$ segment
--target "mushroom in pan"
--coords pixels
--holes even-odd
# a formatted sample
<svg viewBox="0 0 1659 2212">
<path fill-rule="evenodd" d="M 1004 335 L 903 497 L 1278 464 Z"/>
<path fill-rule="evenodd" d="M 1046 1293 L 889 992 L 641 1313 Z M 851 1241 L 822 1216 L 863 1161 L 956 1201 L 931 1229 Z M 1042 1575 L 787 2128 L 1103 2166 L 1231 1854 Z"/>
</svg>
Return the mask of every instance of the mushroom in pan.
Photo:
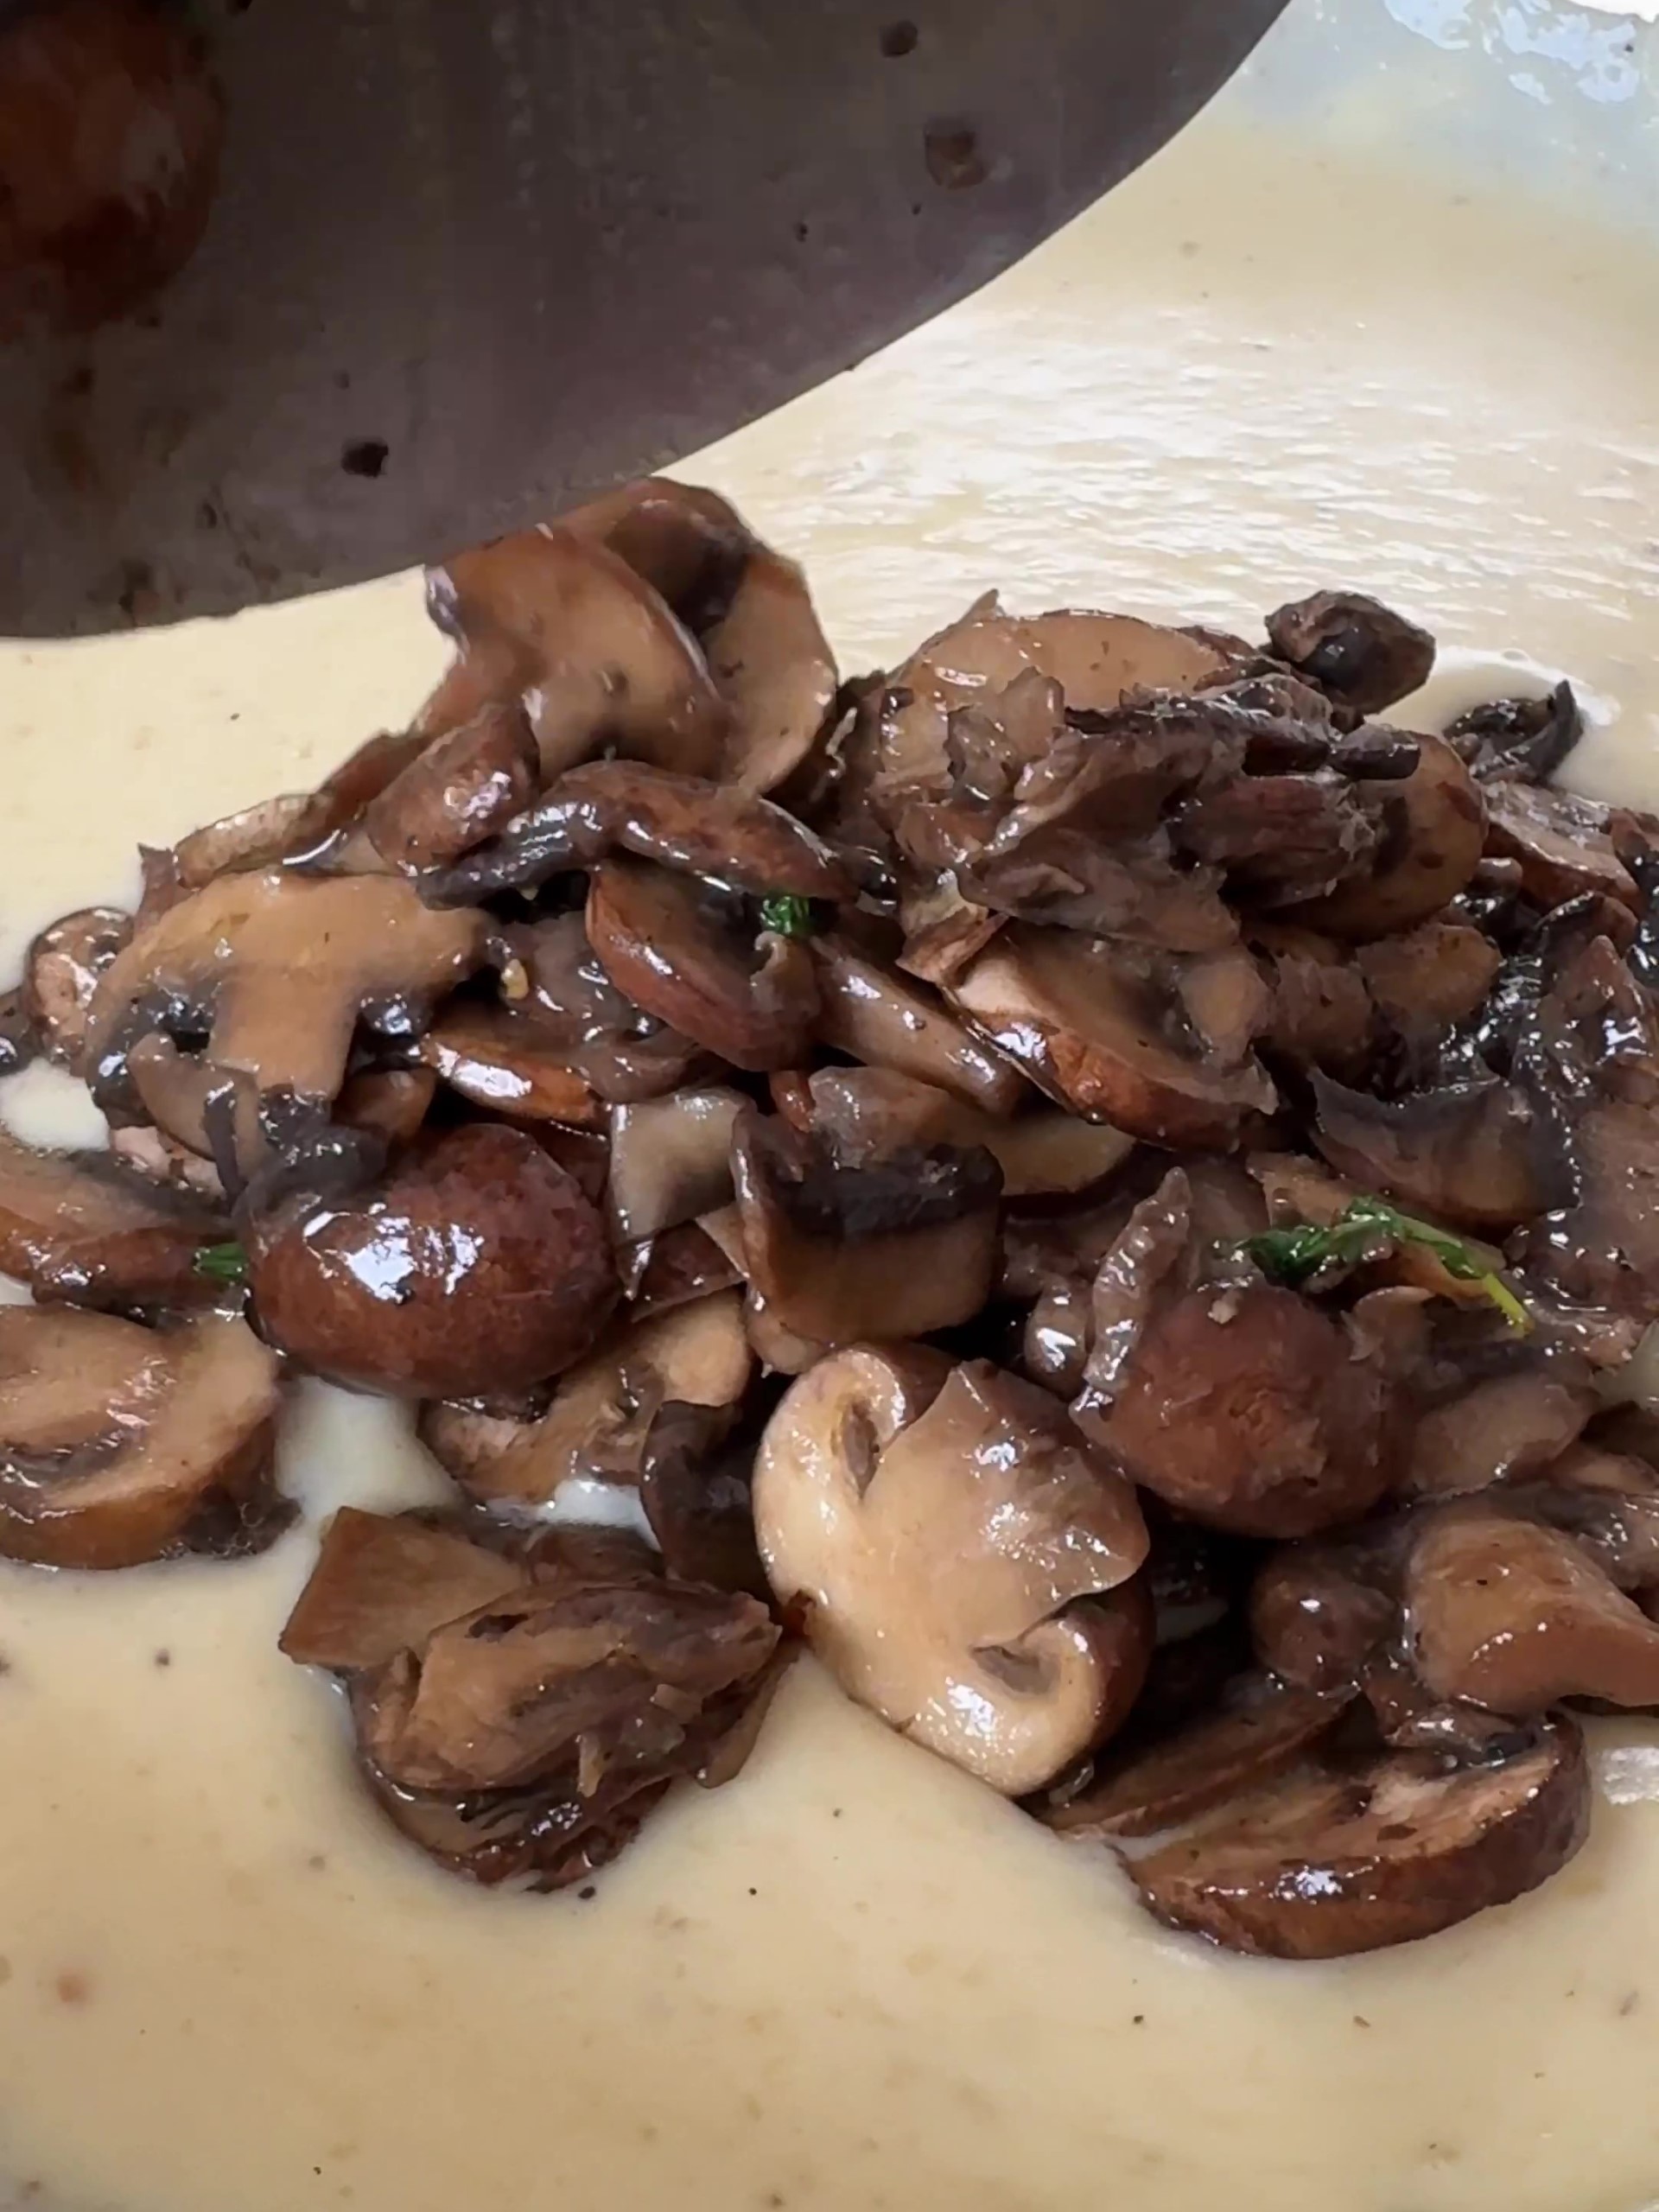
<svg viewBox="0 0 1659 2212">
<path fill-rule="evenodd" d="M 366 804 L 362 829 L 375 852 L 391 867 L 414 873 L 442 867 L 498 834 L 531 803 L 539 784 L 539 765 L 533 738 L 519 702 L 488 702 L 469 720 L 433 739 Z"/>
<path fill-rule="evenodd" d="M 1505 698 L 1478 706 L 1458 716 L 1446 728 L 1445 736 L 1479 780 L 1507 777 L 1539 784 L 1548 783 L 1581 740 L 1584 726 L 1583 715 L 1571 685 L 1563 680 L 1542 698 Z"/>
<path fill-rule="evenodd" d="M 1009 1116 L 1029 1093 L 1018 1071 L 959 1021 L 925 988 L 893 971 L 841 932 L 814 938 L 810 947 L 820 992 L 815 1033 L 822 1043 L 868 1065 L 885 1069 L 938 1087 L 991 1116 Z"/>
<path fill-rule="evenodd" d="M 895 1727 L 1011 1796 L 1039 1788 L 1110 1733 L 1131 1706 L 1151 1650 L 1146 1597 L 1122 1594 L 1146 1556 L 1147 1534 L 1129 1486 L 1074 1434 L 1045 1395 L 981 1361 L 956 1368 L 926 1349 L 853 1347 L 824 1358 L 792 1386 L 766 1428 L 755 1468 L 754 1509 L 761 1553 L 775 1592 L 785 1608 L 804 1603 L 807 1641 L 847 1691 Z"/>
<path fill-rule="evenodd" d="M 200 1254 L 228 1240 L 231 1225 L 223 1212 L 194 1193 L 160 1187 L 99 1153 L 72 1154 L 37 1151 L 0 1129 L 0 1272 L 28 1283 L 38 1297 L 93 1306 L 122 1308 L 211 1305 L 221 1292 L 197 1265 Z"/>
<path fill-rule="evenodd" d="M 278 1399 L 276 1360 L 240 1320 L 210 1315 L 165 1332 L 110 1316 L 67 1308 L 0 1307 L 0 1553 L 16 1559 L 65 1568 L 118 1569 L 188 1550 L 242 1551 L 269 1541 L 284 1522 L 270 1476 Z"/>
<path fill-rule="evenodd" d="M 123 910 L 94 906 L 64 916 L 35 938 L 25 956 L 22 1003 L 46 1056 L 75 1074 L 81 1074 L 89 1010 L 100 978 L 130 938 L 133 918 Z"/>
<path fill-rule="evenodd" d="M 583 1355 L 606 1320 L 619 1289 L 601 1217 L 575 1181 L 528 1134 L 502 1126 L 469 1125 L 417 1141 L 378 1184 L 336 1198 L 301 1189 L 251 1214 L 245 1230 L 255 1310 L 267 1339 L 315 1372 L 360 1386 L 419 1397 L 512 1397 L 558 1374 Z"/>
</svg>

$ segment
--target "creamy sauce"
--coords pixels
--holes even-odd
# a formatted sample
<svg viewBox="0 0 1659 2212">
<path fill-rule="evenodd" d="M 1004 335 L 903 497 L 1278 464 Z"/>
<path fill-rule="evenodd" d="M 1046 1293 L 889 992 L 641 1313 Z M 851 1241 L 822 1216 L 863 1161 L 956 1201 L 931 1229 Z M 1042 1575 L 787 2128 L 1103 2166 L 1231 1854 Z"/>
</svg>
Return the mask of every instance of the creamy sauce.
<svg viewBox="0 0 1659 2212">
<path fill-rule="evenodd" d="M 1541 1894 L 1416 1948 L 1328 1967 L 1280 1967 L 1217 1957 L 1152 1927 L 1104 1855 L 1065 1846 L 798 1671 L 737 1785 L 673 1804 L 589 1897 L 491 1898 L 439 1876 L 379 1824 L 353 1783 L 334 1694 L 278 1656 L 274 1637 L 310 1557 L 302 1532 L 262 1560 L 76 1579 L 0 1571 L 0 2202 L 87 2212 L 453 2212 L 455 2206 L 1020 2212 L 1107 2202 L 1129 2212 L 1638 2212 L 1659 2194 L 1659 1734 L 1637 1722 L 1599 1732 L 1603 1802 L 1584 1854 Z M 1320 583 L 1357 583 L 1424 618 L 1451 649 L 1425 715 L 1564 670 L 1589 690 L 1599 719 L 1580 780 L 1658 799 L 1659 319 L 1652 269 L 1609 241 L 1353 170 L 1316 167 L 1211 131 L 1187 142 L 982 300 L 694 465 L 807 564 L 849 667 L 896 653 L 993 582 L 1026 607 L 1067 600 L 1254 626 L 1262 609 Z M 132 849 L 318 772 L 415 703 L 444 658 L 407 578 L 211 628 L 0 656 L 0 742 L 7 765 L 1 961 L 57 911 L 133 890 Z M 290 1409 L 285 1467 L 315 1519 L 340 1503 L 401 1503 L 442 1490 L 397 1410 L 311 1385 Z M 35 1077 L 0 1106 L 36 1137 L 85 1125 L 85 1109 Z"/>
</svg>

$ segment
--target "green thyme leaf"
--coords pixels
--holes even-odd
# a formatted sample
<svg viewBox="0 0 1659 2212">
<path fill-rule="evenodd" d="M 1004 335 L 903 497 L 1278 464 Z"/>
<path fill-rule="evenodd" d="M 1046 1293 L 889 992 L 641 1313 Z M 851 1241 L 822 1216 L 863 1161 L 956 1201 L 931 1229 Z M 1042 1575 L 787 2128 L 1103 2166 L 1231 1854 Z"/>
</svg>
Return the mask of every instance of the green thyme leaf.
<svg viewBox="0 0 1659 2212">
<path fill-rule="evenodd" d="M 779 893 L 768 896 L 760 902 L 760 918 L 764 930 L 791 938 L 806 939 L 816 934 L 819 925 L 813 902 L 806 898 L 792 894 Z"/>
<path fill-rule="evenodd" d="M 1351 1201 L 1335 1222 L 1324 1228 L 1307 1222 L 1271 1229 L 1245 1240 L 1238 1249 L 1253 1260 L 1270 1279 L 1289 1287 L 1300 1287 L 1324 1267 L 1353 1265 L 1390 1246 L 1416 1244 L 1432 1252 L 1447 1274 L 1458 1281 L 1476 1284 L 1516 1331 L 1524 1332 L 1532 1327 L 1532 1316 L 1503 1276 L 1491 1269 L 1464 1240 L 1406 1214 L 1373 1196 L 1361 1196 Z"/>
<path fill-rule="evenodd" d="M 194 1272 L 220 1283 L 239 1286 L 246 1281 L 248 1274 L 248 1257 L 238 1243 L 230 1242 L 198 1248 L 192 1262 Z"/>
</svg>

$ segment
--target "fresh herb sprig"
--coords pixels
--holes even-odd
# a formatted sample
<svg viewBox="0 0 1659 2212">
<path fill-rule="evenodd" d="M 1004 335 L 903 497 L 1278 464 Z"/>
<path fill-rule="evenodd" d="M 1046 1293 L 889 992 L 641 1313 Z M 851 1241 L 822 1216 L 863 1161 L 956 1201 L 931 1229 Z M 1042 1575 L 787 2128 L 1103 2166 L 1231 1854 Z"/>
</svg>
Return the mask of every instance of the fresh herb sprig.
<svg viewBox="0 0 1659 2212">
<path fill-rule="evenodd" d="M 1430 1252 L 1452 1279 L 1475 1284 L 1517 1332 L 1530 1330 L 1533 1318 L 1509 1283 L 1464 1240 L 1403 1212 L 1377 1198 L 1362 1195 L 1351 1200 L 1334 1222 L 1326 1226 L 1304 1222 L 1270 1229 L 1244 1240 L 1239 1248 L 1273 1280 L 1288 1287 L 1299 1287 L 1324 1267 L 1353 1265 L 1374 1255 L 1385 1245 L 1416 1244 Z"/>
<path fill-rule="evenodd" d="M 766 931 L 793 939 L 807 939 L 817 934 L 821 925 L 812 899 L 795 894 L 775 893 L 760 899 L 759 911 L 761 926 Z"/>
<path fill-rule="evenodd" d="M 238 1243 L 228 1242 L 198 1248 L 192 1259 L 193 1272 L 219 1283 L 238 1287 L 246 1283 L 249 1269 L 247 1255 Z"/>
</svg>

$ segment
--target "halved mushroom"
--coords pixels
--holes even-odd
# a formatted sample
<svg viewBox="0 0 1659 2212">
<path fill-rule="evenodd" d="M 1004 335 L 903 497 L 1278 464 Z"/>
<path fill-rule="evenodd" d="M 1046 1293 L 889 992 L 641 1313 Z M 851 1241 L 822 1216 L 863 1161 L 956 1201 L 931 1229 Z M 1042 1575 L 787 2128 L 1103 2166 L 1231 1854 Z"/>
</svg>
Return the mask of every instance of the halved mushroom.
<svg viewBox="0 0 1659 2212">
<path fill-rule="evenodd" d="M 97 1088 L 108 1096 L 120 1090 L 132 1047 L 149 1034 L 181 1024 L 209 1031 L 204 1071 L 245 1078 L 257 1094 L 282 1089 L 315 1104 L 334 1100 L 344 1082 L 356 1023 L 366 1010 L 416 1027 L 429 1003 L 471 974 L 483 958 L 486 924 L 480 913 L 431 913 L 407 882 L 387 877 L 362 876 L 327 880 L 269 871 L 220 877 L 141 931 L 105 970 L 86 1020 L 86 1062 Z M 195 1150 L 208 1151 L 198 1113 L 167 1132 Z"/>
<path fill-rule="evenodd" d="M 1440 1514 L 1428 1523 L 1411 1550 L 1405 1586 L 1407 1615 L 1417 1670 L 1437 1697 L 1466 1700 L 1513 1717 L 1540 1713 L 1567 1697 L 1592 1697 L 1627 1707 L 1659 1705 L 1659 1629 L 1569 1535 L 1498 1510 L 1465 1509 Z"/>
<path fill-rule="evenodd" d="M 1419 738 L 1420 759 L 1414 772 L 1402 782 L 1377 785 L 1383 834 L 1372 868 L 1330 894 L 1293 910 L 1294 919 L 1311 928 L 1349 940 L 1368 940 L 1405 930 L 1435 916 L 1469 884 L 1481 861 L 1486 830 L 1486 807 L 1481 791 L 1461 760 L 1445 741 L 1426 735 Z"/>
<path fill-rule="evenodd" d="M 1063 1836 L 1079 1840 L 1149 1836 L 1190 1819 L 1287 1769 L 1335 1726 L 1351 1699 L 1290 1688 L 1260 1674 L 1240 1675 L 1229 1684 L 1217 1707 L 1167 1738 L 1110 1753 L 1098 1763 L 1088 1787 L 1037 1810 L 1045 1825 Z"/>
<path fill-rule="evenodd" d="M 435 738 L 367 804 L 362 823 L 370 845 L 391 867 L 415 872 L 452 861 L 500 831 L 531 802 L 538 785 L 538 761 L 535 743 L 519 702 L 486 703 L 473 718 Z"/>
<path fill-rule="evenodd" d="M 836 669 L 799 567 L 763 545 L 725 499 L 707 490 L 655 476 L 628 485 L 561 518 L 563 527 L 600 538 L 657 590 L 701 642 L 714 681 L 730 713 L 722 777 L 746 791 L 763 792 L 780 786 L 807 760 L 826 722 L 836 695 Z"/>
<path fill-rule="evenodd" d="M 1200 636 L 1122 615 L 1064 610 L 1027 619 L 1007 614 L 993 592 L 930 639 L 892 675 L 889 686 L 869 702 L 883 785 L 940 790 L 949 782 L 947 743 L 950 714 L 1005 690 L 1029 669 L 1058 683 L 1071 713 L 1099 714 L 1119 707 L 1129 693 L 1142 690 L 1189 694 L 1224 677 L 1231 664 L 1228 651 Z"/>
<path fill-rule="evenodd" d="M 25 956 L 22 1007 L 47 1056 L 74 1074 L 81 1071 L 89 1009 L 99 980 L 132 935 L 133 918 L 123 910 L 94 906 L 64 916 L 35 938 Z"/>
<path fill-rule="evenodd" d="M 845 1689 L 896 1728 L 1010 1796 L 1039 1788 L 1121 1722 L 1143 1675 L 1149 1645 L 1144 1610 L 1138 1626 L 1090 1601 L 1127 1583 L 1147 1556 L 1147 1534 L 1129 1485 L 1081 1442 L 1046 1395 L 982 1362 L 950 1369 L 940 1355 L 912 1348 L 843 1350 L 822 1361 L 792 1386 L 767 1425 L 756 1462 L 753 1507 L 760 1548 L 774 1592 L 785 1607 L 805 1602 L 806 1638 Z"/>
<path fill-rule="evenodd" d="M 220 1287 L 195 1269 L 201 1249 L 223 1242 L 232 1233 L 226 1215 L 194 1196 L 160 1188 L 124 1171 L 102 1154 L 57 1154 L 35 1150 L 0 1129 L 0 1272 L 27 1282 L 39 1297 L 96 1306 L 211 1304 Z"/>
<path fill-rule="evenodd" d="M 110 1315 L 11 1306 L 0 1309 L 0 1554 L 57 1567 L 115 1570 L 188 1549 L 242 1551 L 270 1540 L 283 1523 L 270 1474 L 277 1398 L 277 1361 L 240 1320 L 207 1316 L 165 1334 Z"/>
<path fill-rule="evenodd" d="M 1519 1371 L 1488 1377 L 1426 1411 L 1417 1421 L 1398 1488 L 1407 1497 L 1446 1497 L 1485 1490 L 1495 1483 L 1537 1475 L 1574 1443 L 1599 1402 L 1596 1391 L 1541 1363 Z"/>
<path fill-rule="evenodd" d="M 904 1341 L 970 1319 L 986 1302 L 995 1274 L 1001 1174 L 988 1153 L 946 1146 L 902 1147 L 879 1160 L 847 1160 L 782 1122 L 747 1109 L 734 1123 L 732 1164 L 748 1281 L 779 1325 L 821 1345 L 843 1344 L 868 1338 Z"/>
<path fill-rule="evenodd" d="M 638 1483 L 651 1427 L 662 1407 L 673 1403 L 729 1412 L 741 1401 L 753 1367 L 737 1294 L 729 1291 L 617 1329 L 593 1353 L 563 1374 L 545 1413 L 531 1421 L 493 1417 L 464 1406 L 435 1403 L 422 1409 L 420 1437 L 467 1494 L 494 1510 L 534 1516 L 554 1506 L 563 1484 L 578 1478 Z"/>
<path fill-rule="evenodd" d="M 1363 1188 L 1382 1192 L 1425 1213 L 1478 1229 L 1506 1229 L 1541 1213 L 1559 1195 L 1559 1173 L 1550 1157 L 1550 1134 L 1525 1091 L 1497 1078 L 1459 1084 L 1389 1101 L 1352 1090 L 1315 1071 L 1312 1079 L 1319 1118 L 1312 1134 L 1325 1158 Z"/>
<path fill-rule="evenodd" d="M 804 1057 L 809 1029 L 818 1011 L 818 988 L 810 954 L 802 941 L 753 928 L 716 893 L 660 867 L 638 861 L 610 860 L 590 878 L 586 915 L 587 935 L 608 977 L 638 1006 L 739 1068 L 755 1071 L 793 1066 Z"/>
<path fill-rule="evenodd" d="M 417 716 L 416 728 L 432 735 L 467 720 L 489 702 L 523 694 L 546 779 L 604 747 L 694 774 L 717 773 L 729 718 L 695 643 L 658 594 L 607 546 L 559 526 L 515 533 L 455 556 L 428 575 L 428 602 L 435 622 L 461 647 L 461 659 Z"/>
<path fill-rule="evenodd" d="M 1418 1940 L 1534 1889 L 1571 1860 L 1587 1834 L 1591 1785 L 1581 1738 L 1570 1720 L 1544 1724 L 1529 1747 L 1506 1759 L 1457 1770 L 1422 1754 L 1395 1754 L 1357 1766 L 1321 1763 L 1298 1769 L 1220 1809 L 1191 1832 L 1127 1863 L 1143 1899 L 1160 1919 L 1233 1950 L 1291 1959 L 1335 1958 Z"/>
<path fill-rule="evenodd" d="M 1004 931 L 950 987 L 948 1000 L 1043 1089 L 1086 1119 L 1106 1121 L 1138 1137 L 1176 1146 L 1235 1143 L 1251 1116 L 1273 1112 L 1277 1102 L 1274 1086 L 1249 1049 L 1230 1057 L 1207 1044 L 1168 967 L 1129 948 L 1015 923 Z"/>
<path fill-rule="evenodd" d="M 575 1055 L 548 1039 L 533 1020 L 506 1007 L 456 1001 L 431 1025 L 418 1046 L 421 1060 L 454 1092 L 477 1104 L 516 1120 L 554 1122 L 579 1130 L 603 1128 L 607 1109 Z"/>
<path fill-rule="evenodd" d="M 1141 1335 L 1106 1414 L 1083 1404 L 1077 1417 L 1138 1483 L 1193 1520 L 1237 1534 L 1283 1538 L 1307 1535 L 1357 1520 L 1378 1501 L 1391 1478 L 1393 1454 L 1389 1391 L 1378 1362 L 1362 1353 L 1347 1323 L 1289 1290 L 1260 1285 L 1190 1290 L 1154 1316 Z"/>
<path fill-rule="evenodd" d="M 695 1219 L 730 1202 L 733 1192 L 730 1158 L 733 1126 L 747 1102 L 739 1091 L 722 1086 L 680 1089 L 662 1098 L 615 1107 L 610 1116 L 611 1154 L 608 1204 L 617 1243 L 628 1246 Z"/>
<path fill-rule="evenodd" d="M 834 934 L 814 939 L 811 949 L 821 994 L 816 1032 L 823 1043 L 869 1065 L 886 1068 L 938 1087 L 992 1116 L 1010 1116 L 1029 1092 L 1017 1071 L 965 1028 L 923 987 L 892 971 L 844 935 Z"/>
<path fill-rule="evenodd" d="M 431 1398 L 508 1396 L 545 1381 L 580 1358 L 604 1323 L 618 1288 L 601 1217 L 575 1182 L 526 1133 L 498 1125 L 471 1125 L 416 1143 L 379 1183 L 345 1198 L 317 1198 L 302 1191 L 247 1224 L 250 1276 L 261 1328 L 271 1342 L 317 1373 L 381 1390 Z"/>
<path fill-rule="evenodd" d="M 1433 670 L 1436 644 L 1432 635 L 1374 598 L 1355 592 L 1320 591 L 1305 600 L 1282 606 L 1267 618 L 1268 636 L 1274 652 L 1336 703 L 1358 715 L 1379 713 L 1421 687 Z"/>
</svg>

